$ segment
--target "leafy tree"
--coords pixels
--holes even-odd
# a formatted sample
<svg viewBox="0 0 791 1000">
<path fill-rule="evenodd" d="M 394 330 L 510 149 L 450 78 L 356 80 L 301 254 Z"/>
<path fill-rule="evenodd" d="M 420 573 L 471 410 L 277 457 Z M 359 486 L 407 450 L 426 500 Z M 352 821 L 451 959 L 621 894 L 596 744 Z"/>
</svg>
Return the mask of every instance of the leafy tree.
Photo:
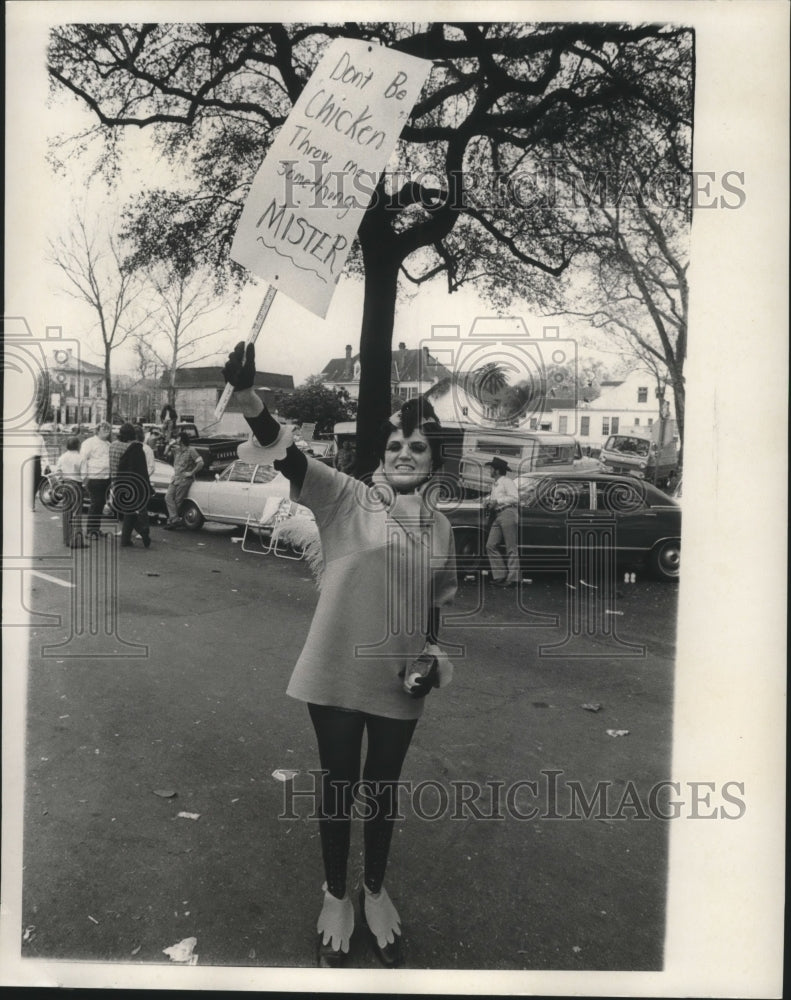
<svg viewBox="0 0 791 1000">
<path fill-rule="evenodd" d="M 144 288 L 139 275 L 124 259 L 119 238 L 115 233 L 89 229 L 83 214 L 77 213 L 69 233 L 49 242 L 49 260 L 59 267 L 64 277 L 64 290 L 72 297 L 88 305 L 95 312 L 101 341 L 108 421 L 113 417 L 113 389 L 111 365 L 112 353 L 124 343 L 130 335 L 140 331 L 150 319 L 150 312 L 141 309 L 138 300 Z"/>
<path fill-rule="evenodd" d="M 606 109 L 621 122 L 633 122 L 650 111 L 662 120 L 679 116 L 678 97 L 673 87 L 673 55 L 689 35 L 687 29 L 654 25 L 597 24 L 347 23 L 340 25 L 283 24 L 67 25 L 56 28 L 51 35 L 49 70 L 53 84 L 75 94 L 96 114 L 106 146 L 105 162 L 110 172 L 117 163 L 117 143 L 121 127 L 152 128 L 163 155 L 191 173 L 191 189 L 179 192 L 156 191 L 139 198 L 137 219 L 164 221 L 149 252 L 165 259 L 185 251 L 210 262 L 227 275 L 229 247 L 248 188 L 272 137 L 300 93 L 327 40 L 340 36 L 367 40 L 433 61 L 432 74 L 397 143 L 398 170 L 394 179 L 382 176 L 360 227 L 357 247 L 348 269 L 364 275 L 365 291 L 360 343 L 362 373 L 359 403 L 358 472 L 374 468 L 373 433 L 388 407 L 393 326 L 399 278 L 419 284 L 443 275 L 450 291 L 472 280 L 497 299 L 516 280 L 533 300 L 568 267 L 581 245 L 578 230 L 559 227 L 553 206 L 526 202 L 514 192 L 523 169 L 579 131 L 598 109 Z"/>
<path fill-rule="evenodd" d="M 354 420 L 356 407 L 347 390 L 343 389 L 332 390 L 323 386 L 320 375 L 315 375 L 308 378 L 304 384 L 288 394 L 278 394 L 277 399 L 278 410 L 284 417 L 301 422 L 316 423 L 316 432 L 322 433 L 330 432 L 336 422 Z"/>
</svg>

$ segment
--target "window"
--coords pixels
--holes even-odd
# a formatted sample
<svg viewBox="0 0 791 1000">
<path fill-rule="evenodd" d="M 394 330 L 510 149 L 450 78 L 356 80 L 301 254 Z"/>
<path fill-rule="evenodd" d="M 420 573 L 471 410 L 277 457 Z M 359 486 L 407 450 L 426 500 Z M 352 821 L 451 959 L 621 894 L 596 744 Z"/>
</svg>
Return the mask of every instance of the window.
<svg viewBox="0 0 791 1000">
<path fill-rule="evenodd" d="M 638 417 L 636 417 L 634 421 L 634 425 L 637 426 L 641 425 L 640 424 L 640 418 Z"/>
<path fill-rule="evenodd" d="M 541 444 L 539 446 L 535 462 L 535 468 L 564 464 L 562 465 L 571 464 L 573 457 L 573 446 L 563 445 L 549 445 Z"/>
<path fill-rule="evenodd" d="M 638 512 L 647 506 L 645 499 L 645 489 L 637 479 L 631 482 L 618 481 L 610 484 L 595 483 L 595 508 L 600 511 L 617 514 L 620 521 L 621 515 Z"/>
<path fill-rule="evenodd" d="M 590 430 L 590 416 L 582 416 L 580 420 L 580 436 L 589 436 Z"/>
<path fill-rule="evenodd" d="M 84 381 L 83 395 L 86 397 L 90 396 L 90 381 L 86 378 Z"/>
<path fill-rule="evenodd" d="M 637 394 L 637 403 L 647 403 L 648 395 L 648 391 L 647 387 L 638 387 Z"/>
<path fill-rule="evenodd" d="M 654 423 L 653 418 L 648 418 L 647 421 L 647 425 L 650 426 Z"/>
<path fill-rule="evenodd" d="M 619 418 L 613 416 L 611 426 L 611 431 L 614 435 L 618 432 L 619 428 Z"/>
<path fill-rule="evenodd" d="M 241 482 L 250 483 L 254 468 L 252 464 L 244 462 L 236 461 L 230 468 L 228 479 L 231 482 Z"/>
<path fill-rule="evenodd" d="M 103 384 L 100 380 L 96 385 L 96 394 L 97 398 L 101 398 L 103 394 Z"/>
<path fill-rule="evenodd" d="M 568 429 L 568 416 L 560 416 L 558 429 L 559 433 L 567 433 Z"/>
<path fill-rule="evenodd" d="M 602 420 L 602 435 L 609 435 L 610 431 L 610 422 L 609 417 L 603 417 Z"/>
<path fill-rule="evenodd" d="M 277 474 L 276 470 L 271 465 L 258 465 L 255 470 L 253 482 L 257 484 L 267 483 L 273 480 Z"/>
<path fill-rule="evenodd" d="M 537 430 L 538 428 L 538 422 L 536 418 L 531 418 L 530 421 L 530 429 L 533 430 Z"/>
</svg>

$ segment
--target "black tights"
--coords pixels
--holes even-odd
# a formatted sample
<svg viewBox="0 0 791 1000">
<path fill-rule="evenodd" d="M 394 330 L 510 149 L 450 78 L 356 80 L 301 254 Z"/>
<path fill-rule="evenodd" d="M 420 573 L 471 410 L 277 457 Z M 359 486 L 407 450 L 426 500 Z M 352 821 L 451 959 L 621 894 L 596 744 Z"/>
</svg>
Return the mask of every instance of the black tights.
<svg viewBox="0 0 791 1000">
<path fill-rule="evenodd" d="M 346 890 L 346 872 L 350 839 L 352 802 L 360 774 L 360 761 L 363 731 L 367 729 L 368 746 L 363 773 L 364 790 L 358 797 L 361 813 L 365 815 L 364 832 L 365 884 L 371 892 L 379 892 L 383 883 L 397 806 L 397 782 L 417 721 L 388 718 L 309 703 L 308 708 L 317 737 L 322 771 L 320 833 L 327 886 L 332 895 L 342 899 Z"/>
</svg>

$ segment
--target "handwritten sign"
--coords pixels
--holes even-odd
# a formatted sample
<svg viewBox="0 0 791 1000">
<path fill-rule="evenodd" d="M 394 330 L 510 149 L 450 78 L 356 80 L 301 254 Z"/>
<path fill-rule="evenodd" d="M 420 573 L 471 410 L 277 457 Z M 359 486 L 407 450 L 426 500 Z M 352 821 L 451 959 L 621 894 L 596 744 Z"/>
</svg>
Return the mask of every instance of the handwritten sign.
<svg viewBox="0 0 791 1000">
<path fill-rule="evenodd" d="M 431 63 L 372 43 L 340 38 L 331 42 L 277 135 L 251 187 L 230 251 L 233 259 L 316 314 L 324 318 L 358 228 L 379 179 L 431 67 Z"/>
</svg>

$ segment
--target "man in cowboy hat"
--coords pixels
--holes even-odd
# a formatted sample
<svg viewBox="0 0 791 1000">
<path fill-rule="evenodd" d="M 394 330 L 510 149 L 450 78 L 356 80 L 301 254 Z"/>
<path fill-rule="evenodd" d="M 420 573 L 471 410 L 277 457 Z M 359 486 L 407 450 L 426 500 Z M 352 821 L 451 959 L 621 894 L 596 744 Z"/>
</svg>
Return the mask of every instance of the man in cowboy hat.
<svg viewBox="0 0 791 1000">
<path fill-rule="evenodd" d="M 507 462 L 496 456 L 485 467 L 490 468 L 494 485 L 484 505 L 494 514 L 486 544 L 486 550 L 491 568 L 493 585 L 505 588 L 518 586 L 520 578 L 520 569 L 518 549 L 518 491 L 515 481 L 506 475 L 510 471 Z M 504 541 L 506 549 L 506 560 L 504 560 L 498 548 Z"/>
</svg>

